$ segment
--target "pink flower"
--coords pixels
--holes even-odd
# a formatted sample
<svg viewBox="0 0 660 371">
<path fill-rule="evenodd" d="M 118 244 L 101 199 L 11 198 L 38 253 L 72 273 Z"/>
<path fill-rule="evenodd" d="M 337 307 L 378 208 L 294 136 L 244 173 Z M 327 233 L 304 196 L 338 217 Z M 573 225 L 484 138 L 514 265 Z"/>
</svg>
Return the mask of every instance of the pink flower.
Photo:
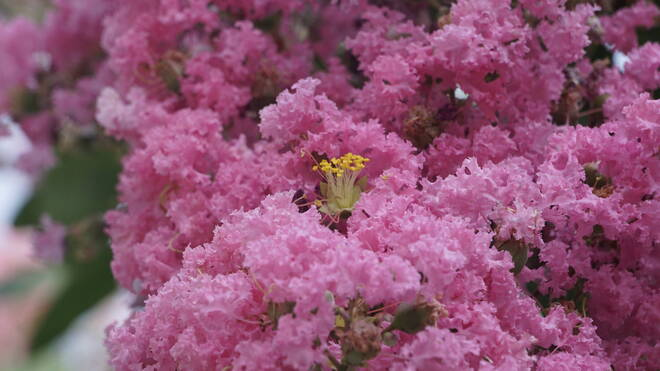
<svg viewBox="0 0 660 371">
<path fill-rule="evenodd" d="M 108 329 L 107 343 L 113 367 L 119 370 L 298 369 L 607 369 L 652 369 L 657 362 L 658 282 L 660 275 L 658 192 L 659 101 L 649 98 L 658 87 L 658 43 L 648 42 L 639 48 L 634 28 L 651 26 L 659 8 L 644 0 L 618 10 L 562 1 L 459 0 L 449 7 L 428 2 L 359 1 L 203 0 L 95 1 L 93 8 L 75 0 L 58 0 L 42 26 L 20 18 L 0 24 L 0 56 L 7 60 L 7 73 L 0 72 L 0 107 L 14 116 L 33 143 L 33 152 L 22 159 L 24 168 L 39 173 L 50 164 L 55 132 L 71 122 L 84 125 L 96 120 L 107 134 L 127 144 L 118 186 L 120 204 L 106 214 L 116 280 L 123 286 L 148 298 L 143 309 Z M 38 253 L 49 260 L 61 257 L 64 229 L 46 218 Z M 631 59 L 621 70 L 596 60 L 609 43 Z"/>
</svg>

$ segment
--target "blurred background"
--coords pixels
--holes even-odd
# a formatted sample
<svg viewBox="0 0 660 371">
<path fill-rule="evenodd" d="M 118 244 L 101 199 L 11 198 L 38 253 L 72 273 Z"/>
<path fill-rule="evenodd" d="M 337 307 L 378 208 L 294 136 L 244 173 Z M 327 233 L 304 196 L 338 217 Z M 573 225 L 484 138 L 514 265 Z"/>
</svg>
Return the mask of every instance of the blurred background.
<svg viewBox="0 0 660 371">
<path fill-rule="evenodd" d="M 0 113 L 0 370 L 109 370 L 103 342 L 105 329 L 111 322 L 124 320 L 135 297 L 117 289 L 110 270 L 111 253 L 103 229 L 103 212 L 116 206 L 115 186 L 120 166 L 119 160 L 124 149 L 121 144 L 108 139 L 90 122 L 83 125 L 61 125 L 53 136 L 51 165 L 36 177 L 17 165 L 23 155 L 34 150 L 33 145 L 16 115 Z M 20 16 L 40 22 L 51 6 L 44 0 L 0 0 L 0 22 L 8 22 Z M 5 64 L 0 53 L 0 69 Z"/>
</svg>

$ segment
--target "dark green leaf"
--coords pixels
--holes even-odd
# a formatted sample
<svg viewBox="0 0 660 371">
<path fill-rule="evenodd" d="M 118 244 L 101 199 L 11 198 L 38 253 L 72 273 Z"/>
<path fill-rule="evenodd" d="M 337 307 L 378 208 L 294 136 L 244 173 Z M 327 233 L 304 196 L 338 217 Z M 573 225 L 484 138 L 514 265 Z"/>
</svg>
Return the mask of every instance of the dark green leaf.
<svg viewBox="0 0 660 371">
<path fill-rule="evenodd" d="M 116 288 L 110 267 L 112 255 L 107 238 L 103 232 L 102 213 L 115 205 L 117 175 L 120 169 L 119 161 L 120 153 L 112 147 L 101 142 L 93 142 L 93 146 L 84 143 L 59 154 L 58 163 L 52 170 L 47 173 L 17 220 L 17 225 L 35 224 L 43 213 L 49 214 L 53 219 L 70 227 L 67 239 L 69 250 L 68 257 L 62 266 L 66 275 L 65 282 L 46 313 L 40 319 L 31 341 L 31 349 L 35 351 L 40 350 L 63 333 L 81 313 L 91 308 Z"/>
<path fill-rule="evenodd" d="M 69 225 L 94 214 L 99 214 L 115 206 L 116 202 L 116 193 L 115 188 L 117 176 L 120 169 L 119 160 L 119 155 L 115 150 L 81 149 L 60 154 L 57 165 L 47 173 L 36 189 L 32 198 L 23 209 L 16 221 L 16 225 L 37 225 L 41 215 L 45 213 L 49 215 L 56 221 Z"/>
<path fill-rule="evenodd" d="M 363 362 L 368 359 L 367 358 L 364 353 L 362 353 L 356 350 L 350 350 L 350 351 L 346 353 L 343 359 L 343 363 L 353 366 L 359 366 L 363 365 Z"/>
<path fill-rule="evenodd" d="M 412 334 L 422 331 L 425 327 L 429 325 L 434 311 L 433 307 L 426 305 L 416 305 L 409 303 L 402 303 L 397 310 L 393 321 L 386 331 L 396 330 L 400 330 L 407 333 Z"/>
<path fill-rule="evenodd" d="M 637 38 L 640 46 L 648 42 L 660 42 L 660 26 L 656 26 L 651 28 L 638 27 L 636 30 Z M 660 23 L 656 18 L 656 25 Z"/>
<path fill-rule="evenodd" d="M 514 265 L 512 272 L 515 274 L 521 273 L 520 272 L 525 265 L 527 261 L 529 253 L 529 246 L 522 241 L 514 240 L 513 239 L 505 242 L 498 249 L 507 251 L 511 254 Z"/>
<path fill-rule="evenodd" d="M 31 342 L 31 350 L 36 351 L 41 349 L 64 332 L 80 314 L 90 308 L 97 303 L 115 288 L 115 283 L 110 268 L 111 250 L 106 246 L 99 250 L 97 255 L 90 261 L 69 266 L 70 270 L 70 276 L 65 285 L 46 314 L 40 320 Z"/>
</svg>

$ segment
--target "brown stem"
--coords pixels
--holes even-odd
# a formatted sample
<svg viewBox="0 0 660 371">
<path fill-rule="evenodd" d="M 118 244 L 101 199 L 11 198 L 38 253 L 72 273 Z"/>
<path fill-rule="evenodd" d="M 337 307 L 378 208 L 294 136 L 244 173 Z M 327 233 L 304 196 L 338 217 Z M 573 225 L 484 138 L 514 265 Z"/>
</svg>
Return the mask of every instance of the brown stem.
<svg viewBox="0 0 660 371">
<path fill-rule="evenodd" d="M 591 115 L 593 114 L 602 112 L 602 108 L 600 107 L 598 108 L 596 108 L 581 112 L 582 113 L 579 113 L 577 117 L 580 118 Z"/>
</svg>

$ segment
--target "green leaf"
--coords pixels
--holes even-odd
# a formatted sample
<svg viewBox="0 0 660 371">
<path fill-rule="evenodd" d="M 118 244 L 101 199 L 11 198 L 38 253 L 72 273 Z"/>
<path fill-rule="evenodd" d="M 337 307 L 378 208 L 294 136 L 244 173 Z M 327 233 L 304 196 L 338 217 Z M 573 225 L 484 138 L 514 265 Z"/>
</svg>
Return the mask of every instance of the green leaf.
<svg viewBox="0 0 660 371">
<path fill-rule="evenodd" d="M 155 68 L 157 74 L 168 89 L 173 93 L 180 94 L 181 90 L 181 85 L 180 81 L 181 73 L 181 67 L 177 65 L 175 61 L 165 59 L 158 62 Z"/>
<path fill-rule="evenodd" d="M 90 308 L 115 289 L 115 283 L 110 269 L 111 251 L 106 245 L 105 248 L 100 249 L 95 257 L 90 262 L 72 264 L 68 267 L 70 271 L 70 275 L 62 290 L 57 297 L 46 314 L 41 318 L 31 341 L 31 350 L 35 352 L 45 347 L 65 331 L 81 313 Z"/>
<path fill-rule="evenodd" d="M 411 334 L 421 331 L 432 322 L 431 319 L 434 311 L 432 307 L 427 305 L 417 305 L 410 303 L 402 303 L 397 309 L 393 322 L 391 323 L 386 331 L 399 330 Z"/>
<path fill-rule="evenodd" d="M 120 168 L 118 146 L 98 141 L 90 143 L 82 143 L 74 148 L 59 153 L 57 165 L 46 174 L 36 189 L 34 194 L 17 219 L 16 225 L 36 224 L 43 213 L 49 214 L 53 219 L 70 227 L 67 238 L 69 251 L 68 256 L 61 268 L 64 275 L 64 282 L 48 310 L 39 320 L 30 345 L 33 352 L 41 350 L 68 329 L 79 315 L 92 307 L 114 290 L 116 286 L 110 267 L 112 255 L 100 216 L 116 204 L 116 193 L 115 189 Z"/>
<path fill-rule="evenodd" d="M 499 248 L 499 250 L 505 250 L 509 252 L 512 257 L 512 260 L 514 264 L 514 267 L 511 271 L 515 274 L 519 274 L 527 262 L 529 251 L 529 246 L 522 241 L 515 240 L 511 239 L 503 243 Z"/>
<path fill-rule="evenodd" d="M 527 261 L 529 252 L 528 245 L 523 243 L 520 248 L 512 252 L 511 252 L 514 265 L 513 273 L 516 274 L 520 273 Z"/>
<path fill-rule="evenodd" d="M 636 28 L 636 32 L 638 40 L 639 45 L 643 45 L 648 42 L 658 42 L 658 36 L 660 33 L 660 26 L 658 26 L 659 22 L 656 17 L 656 22 L 654 27 L 650 28 L 640 27 Z"/>
<path fill-rule="evenodd" d="M 23 209 L 16 220 L 16 225 L 37 225 L 42 214 L 47 213 L 55 220 L 64 224 L 70 225 L 94 214 L 99 214 L 115 206 L 116 202 L 116 196 L 115 185 L 120 168 L 118 151 L 97 148 L 72 150 L 59 154 L 57 165 L 46 174 L 36 189 L 32 198 Z"/>
<path fill-rule="evenodd" d="M 364 362 L 364 361 L 368 359 L 365 355 L 365 354 L 353 349 L 353 350 L 348 351 L 345 355 L 342 361 L 344 361 L 342 363 L 353 366 L 362 366 Z"/>
<path fill-rule="evenodd" d="M 23 293 L 27 292 L 41 282 L 47 277 L 49 272 L 41 270 L 39 271 L 30 271 L 21 273 L 15 276 L 11 280 L 0 283 L 0 297 L 19 295 Z"/>
</svg>

